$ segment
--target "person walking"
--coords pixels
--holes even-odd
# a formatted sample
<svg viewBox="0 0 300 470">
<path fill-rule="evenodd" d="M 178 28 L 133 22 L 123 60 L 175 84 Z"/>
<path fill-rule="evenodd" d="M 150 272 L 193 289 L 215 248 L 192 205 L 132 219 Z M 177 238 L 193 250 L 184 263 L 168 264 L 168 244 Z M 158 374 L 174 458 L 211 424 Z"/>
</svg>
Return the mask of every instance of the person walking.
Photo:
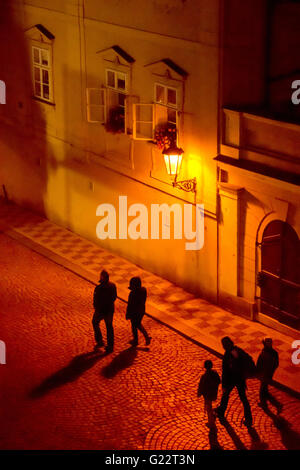
<svg viewBox="0 0 300 470">
<path fill-rule="evenodd" d="M 220 379 L 219 375 L 213 368 L 213 364 L 211 360 L 206 360 L 204 363 L 204 367 L 207 371 L 201 376 L 198 388 L 198 397 L 203 396 L 204 400 L 204 405 L 208 420 L 206 424 L 208 428 L 213 429 L 215 428 L 215 418 L 212 407 L 212 403 L 217 399 L 218 392 L 218 388 L 220 383 Z"/>
<path fill-rule="evenodd" d="M 142 286 L 142 283 L 140 277 L 132 277 L 130 280 L 129 287 L 130 291 L 128 299 L 128 303 L 126 313 L 126 319 L 130 319 L 131 323 L 133 338 L 130 342 L 133 346 L 138 345 L 138 330 L 145 336 L 146 346 L 150 344 L 152 338 L 150 337 L 142 324 L 142 320 L 145 313 L 145 305 L 147 296 L 147 292 L 146 288 Z"/>
<path fill-rule="evenodd" d="M 277 399 L 270 394 L 268 387 L 271 383 L 275 372 L 279 365 L 279 358 L 278 353 L 273 347 L 273 343 L 272 338 L 266 337 L 262 342 L 264 346 L 258 358 L 256 367 L 257 369 L 257 375 L 260 381 L 260 393 L 259 391 L 260 399 L 259 406 L 263 407 L 267 407 L 267 399 L 277 408 L 278 414 L 281 412 L 283 407 L 282 404 L 277 401 Z"/>
<path fill-rule="evenodd" d="M 234 345 L 233 341 L 229 337 L 225 336 L 221 341 L 225 351 L 222 364 L 222 386 L 223 390 L 220 404 L 215 410 L 217 415 L 220 419 L 224 418 L 224 415 L 227 408 L 230 394 L 235 387 L 236 387 L 244 409 L 244 419 L 243 423 L 248 427 L 252 427 L 253 420 L 250 405 L 246 393 L 246 379 L 250 374 L 250 369 L 255 368 L 255 365 L 251 357 L 242 349 Z"/>
<path fill-rule="evenodd" d="M 100 321 L 103 320 L 105 321 L 107 336 L 107 345 L 105 349 L 109 353 L 113 351 L 114 345 L 113 315 L 114 313 L 114 303 L 117 297 L 117 292 L 116 285 L 109 281 L 109 276 L 108 271 L 102 270 L 99 282 L 94 291 L 93 299 L 93 303 L 95 311 L 93 317 L 92 322 L 96 344 L 95 348 L 104 346 L 102 335 L 100 328 Z"/>
</svg>

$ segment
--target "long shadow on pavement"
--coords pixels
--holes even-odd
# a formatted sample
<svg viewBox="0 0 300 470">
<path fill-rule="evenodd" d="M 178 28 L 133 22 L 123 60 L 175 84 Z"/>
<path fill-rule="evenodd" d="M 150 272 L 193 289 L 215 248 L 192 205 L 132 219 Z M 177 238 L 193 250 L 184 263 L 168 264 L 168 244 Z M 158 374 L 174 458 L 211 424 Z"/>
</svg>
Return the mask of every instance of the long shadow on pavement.
<svg viewBox="0 0 300 470">
<path fill-rule="evenodd" d="M 30 398 L 35 399 L 41 397 L 45 395 L 55 388 L 62 386 L 66 384 L 74 381 L 89 369 L 93 367 L 98 361 L 104 357 L 107 357 L 107 354 L 102 352 L 96 351 L 92 351 L 87 353 L 81 354 L 73 358 L 67 366 L 48 377 L 39 385 L 32 390 L 29 395 Z"/>
<path fill-rule="evenodd" d="M 233 442 L 237 450 L 247 450 L 247 448 L 236 433 L 234 429 L 230 424 L 226 418 L 225 417 L 220 419 L 219 419 L 221 424 L 223 425 Z"/>
<path fill-rule="evenodd" d="M 269 409 L 267 405 L 262 408 L 266 414 L 271 417 L 275 426 L 280 432 L 281 436 L 282 443 L 287 450 L 300 450 L 300 434 L 296 431 L 292 429 L 290 423 L 284 418 L 275 414 Z"/>
<path fill-rule="evenodd" d="M 251 446 L 251 450 L 265 450 L 269 448 L 268 444 L 261 440 L 260 436 L 259 435 L 256 430 L 252 427 L 248 427 L 247 429 L 252 441 Z"/>
<path fill-rule="evenodd" d="M 109 365 L 105 366 L 101 371 L 101 374 L 106 378 L 112 378 L 117 375 L 120 371 L 132 366 L 133 363 L 137 355 L 137 349 L 134 347 L 129 347 L 116 356 Z"/>
<path fill-rule="evenodd" d="M 218 440 L 217 433 L 218 433 L 217 428 L 212 428 L 214 429 L 210 429 L 208 436 L 209 438 L 210 450 L 223 450 L 223 449 Z"/>
<path fill-rule="evenodd" d="M 225 428 L 232 440 L 237 450 L 247 450 L 247 448 L 236 433 L 235 431 L 226 418 L 221 418 L 220 422 Z M 262 441 L 259 435 L 253 426 L 251 427 L 247 427 L 247 430 L 251 438 L 251 450 L 265 450 L 268 448 L 268 444 Z"/>
</svg>

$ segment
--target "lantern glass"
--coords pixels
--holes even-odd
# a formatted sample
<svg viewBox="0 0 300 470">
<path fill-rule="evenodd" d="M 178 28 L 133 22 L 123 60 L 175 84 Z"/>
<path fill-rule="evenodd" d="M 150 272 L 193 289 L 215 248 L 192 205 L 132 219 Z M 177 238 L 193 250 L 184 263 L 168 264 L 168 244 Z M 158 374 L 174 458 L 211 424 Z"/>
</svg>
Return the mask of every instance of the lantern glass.
<svg viewBox="0 0 300 470">
<path fill-rule="evenodd" d="M 167 172 L 171 177 L 176 178 L 180 170 L 181 165 L 182 161 L 182 151 L 178 151 L 181 149 L 174 149 L 174 152 L 170 149 L 167 150 L 169 151 L 164 152 L 164 158 L 167 171 Z"/>
</svg>

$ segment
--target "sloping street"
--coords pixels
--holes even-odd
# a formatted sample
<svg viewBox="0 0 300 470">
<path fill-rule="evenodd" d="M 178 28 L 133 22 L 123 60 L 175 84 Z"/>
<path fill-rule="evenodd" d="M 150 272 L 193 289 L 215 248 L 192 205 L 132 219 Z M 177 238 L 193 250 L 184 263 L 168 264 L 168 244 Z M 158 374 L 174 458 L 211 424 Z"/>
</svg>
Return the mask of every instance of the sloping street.
<svg viewBox="0 0 300 470">
<path fill-rule="evenodd" d="M 242 406 L 235 391 L 231 395 L 225 425 L 217 424 L 218 434 L 209 435 L 202 399 L 197 399 L 197 387 L 205 359 L 211 359 L 220 373 L 221 360 L 171 329 L 148 317 L 143 321 L 153 340 L 149 347 L 145 347 L 143 338 L 136 349 L 127 344 L 131 337 L 130 323 L 125 320 L 125 303 L 118 300 L 116 304 L 115 323 L 115 351 L 107 356 L 103 350 L 94 351 L 93 329 L 91 325 L 93 284 L 25 247 L 6 235 L 0 234 L 0 256 L 1 276 L 0 291 L 1 339 L 6 343 L 8 364 L 0 366 L 1 385 L 0 390 L 0 449 L 7 449 L 204 449 L 216 448 L 231 449 L 287 449 L 300 448 L 300 401 L 273 387 L 272 392 L 284 407 L 281 419 L 271 407 L 267 413 L 258 407 L 258 381 L 253 379 L 248 382 L 248 393 L 254 417 L 254 428 L 249 430 L 241 424 L 243 416 Z M 112 282 L 115 275 L 111 272 Z"/>
</svg>

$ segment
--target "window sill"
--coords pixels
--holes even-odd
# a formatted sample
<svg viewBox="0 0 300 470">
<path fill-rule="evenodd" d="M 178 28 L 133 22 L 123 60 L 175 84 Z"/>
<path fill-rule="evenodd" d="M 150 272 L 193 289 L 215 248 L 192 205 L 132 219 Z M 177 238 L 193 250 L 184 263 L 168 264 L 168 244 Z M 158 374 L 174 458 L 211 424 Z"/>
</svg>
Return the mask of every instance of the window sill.
<svg viewBox="0 0 300 470">
<path fill-rule="evenodd" d="M 42 99 L 35 96 L 32 96 L 32 99 L 41 103 L 46 104 L 50 106 L 51 106 L 55 107 L 55 103 L 45 100 Z"/>
</svg>

